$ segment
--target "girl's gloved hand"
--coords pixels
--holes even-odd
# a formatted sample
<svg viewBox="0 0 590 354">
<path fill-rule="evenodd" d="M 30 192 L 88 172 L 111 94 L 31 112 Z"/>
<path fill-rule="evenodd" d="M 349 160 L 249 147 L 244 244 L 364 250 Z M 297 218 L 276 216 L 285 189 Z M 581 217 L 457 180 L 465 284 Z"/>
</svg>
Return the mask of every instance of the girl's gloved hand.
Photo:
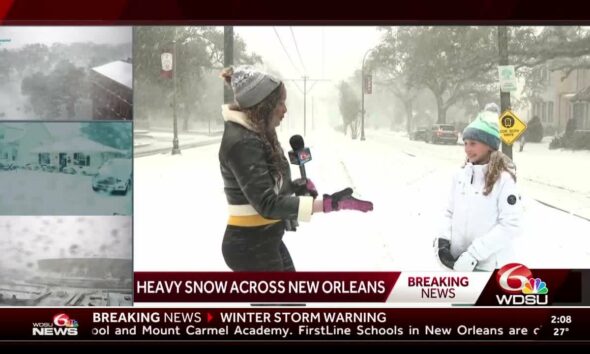
<svg viewBox="0 0 590 354">
<path fill-rule="evenodd" d="M 434 244 L 435 252 L 436 256 L 440 262 L 446 267 L 450 269 L 454 269 L 455 260 L 451 253 L 450 249 L 451 245 L 450 246 L 450 241 L 444 238 L 436 238 Z"/>
</svg>

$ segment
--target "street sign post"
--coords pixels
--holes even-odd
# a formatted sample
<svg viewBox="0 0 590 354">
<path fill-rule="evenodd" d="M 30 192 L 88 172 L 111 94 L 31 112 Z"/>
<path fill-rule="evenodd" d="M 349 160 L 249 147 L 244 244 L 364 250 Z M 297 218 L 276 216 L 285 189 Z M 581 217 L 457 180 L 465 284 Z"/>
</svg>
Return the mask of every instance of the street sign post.
<svg viewBox="0 0 590 354">
<path fill-rule="evenodd" d="M 517 90 L 517 83 L 515 73 L 515 69 L 513 65 L 502 65 L 498 67 L 499 78 L 500 84 L 500 90 L 503 92 L 511 92 Z"/>
<path fill-rule="evenodd" d="M 365 94 L 372 94 L 372 75 L 365 75 L 364 84 Z"/>
<path fill-rule="evenodd" d="M 516 141 L 517 141 L 527 128 L 527 124 L 520 120 L 514 112 L 507 110 L 500 115 L 499 120 L 499 125 L 501 138 L 504 143 L 508 145 L 512 145 Z"/>
</svg>

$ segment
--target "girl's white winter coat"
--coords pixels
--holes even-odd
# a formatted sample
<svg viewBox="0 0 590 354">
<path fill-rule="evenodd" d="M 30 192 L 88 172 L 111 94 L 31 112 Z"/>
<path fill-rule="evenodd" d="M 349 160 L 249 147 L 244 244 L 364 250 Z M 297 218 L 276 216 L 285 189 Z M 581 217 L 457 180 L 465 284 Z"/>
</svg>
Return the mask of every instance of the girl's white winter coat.
<svg viewBox="0 0 590 354">
<path fill-rule="evenodd" d="M 485 176 L 488 165 L 473 165 L 469 163 L 454 176 L 448 205 L 444 219 L 444 224 L 441 237 L 450 240 L 452 254 L 455 258 L 467 251 L 478 260 L 477 270 L 491 271 L 515 260 L 512 251 L 512 242 L 521 232 L 521 223 L 523 210 L 521 197 L 518 191 L 516 183 L 509 173 L 503 172 L 489 195 L 484 196 Z"/>
</svg>

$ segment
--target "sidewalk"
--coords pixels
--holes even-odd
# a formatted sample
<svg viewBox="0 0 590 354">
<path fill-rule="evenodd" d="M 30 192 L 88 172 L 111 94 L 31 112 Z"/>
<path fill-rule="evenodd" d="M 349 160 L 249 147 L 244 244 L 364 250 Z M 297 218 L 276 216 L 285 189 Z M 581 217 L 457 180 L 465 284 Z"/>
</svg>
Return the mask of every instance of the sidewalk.
<svg viewBox="0 0 590 354">
<path fill-rule="evenodd" d="M 166 132 L 142 130 L 134 130 L 134 157 L 136 158 L 158 154 L 171 153 L 173 141 L 173 132 Z M 210 135 L 200 132 L 184 132 L 178 134 L 178 141 L 180 150 L 192 148 L 217 143 L 221 141 L 222 131 L 214 132 Z"/>
</svg>

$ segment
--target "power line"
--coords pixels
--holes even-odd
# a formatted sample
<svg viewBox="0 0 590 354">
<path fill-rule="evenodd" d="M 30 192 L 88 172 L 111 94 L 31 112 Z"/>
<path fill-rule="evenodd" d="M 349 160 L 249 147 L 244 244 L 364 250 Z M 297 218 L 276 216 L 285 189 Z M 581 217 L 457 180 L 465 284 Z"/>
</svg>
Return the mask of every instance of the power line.
<svg viewBox="0 0 590 354">
<path fill-rule="evenodd" d="M 308 94 L 311 93 L 311 92 L 318 81 L 314 81 L 310 87 L 307 91 Z"/>
<path fill-rule="evenodd" d="M 325 75 L 325 29 L 323 26 L 321 29 L 321 36 L 322 54 L 321 74 L 323 78 Z"/>
<path fill-rule="evenodd" d="M 300 93 L 304 95 L 305 94 L 304 92 L 299 86 L 296 81 L 297 80 L 287 79 L 282 79 L 281 81 L 286 83 L 287 82 L 292 82 L 298 90 Z"/>
<path fill-rule="evenodd" d="M 306 106 L 306 102 L 307 96 L 311 90 L 315 85 L 318 81 L 330 81 L 332 80 L 322 79 L 311 79 L 307 76 L 304 76 L 300 79 L 287 79 L 283 81 L 290 81 L 294 82 L 299 80 L 303 80 L 304 85 L 304 89 L 302 93 L 303 94 L 304 102 L 303 116 L 304 130 L 304 135 L 306 135 L 307 125 L 306 110 L 307 112 Z M 313 83 L 309 90 L 307 88 L 307 82 L 309 81 L 313 81 Z"/>
<path fill-rule="evenodd" d="M 289 61 L 293 67 L 300 76 L 302 76 L 299 70 L 296 66 L 291 58 L 278 33 L 275 26 L 273 26 L 273 29 L 276 36 L 284 52 L 289 60 Z M 303 90 L 294 82 L 295 85 L 299 91 L 303 94 Z"/>
<path fill-rule="evenodd" d="M 289 27 L 291 34 L 292 38 L 294 42 L 297 54 L 300 62 L 303 68 L 304 72 L 304 74 L 307 74 L 307 70 L 306 69 L 299 50 L 296 38 L 295 37 L 294 32 L 291 26 Z"/>
</svg>

